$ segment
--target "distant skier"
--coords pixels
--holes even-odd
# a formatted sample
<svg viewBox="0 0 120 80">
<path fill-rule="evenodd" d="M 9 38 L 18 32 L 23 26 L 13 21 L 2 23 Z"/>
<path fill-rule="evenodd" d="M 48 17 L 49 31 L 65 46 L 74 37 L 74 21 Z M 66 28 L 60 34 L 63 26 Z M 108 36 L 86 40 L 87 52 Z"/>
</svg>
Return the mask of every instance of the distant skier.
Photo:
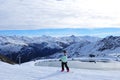
<svg viewBox="0 0 120 80">
<path fill-rule="evenodd" d="M 61 60 L 61 68 L 62 68 L 61 72 L 65 71 L 64 70 L 64 67 L 66 67 L 67 72 L 69 72 L 69 68 L 67 64 L 67 53 L 64 49 L 63 53 L 65 54 L 61 57 L 60 62 Z"/>
</svg>

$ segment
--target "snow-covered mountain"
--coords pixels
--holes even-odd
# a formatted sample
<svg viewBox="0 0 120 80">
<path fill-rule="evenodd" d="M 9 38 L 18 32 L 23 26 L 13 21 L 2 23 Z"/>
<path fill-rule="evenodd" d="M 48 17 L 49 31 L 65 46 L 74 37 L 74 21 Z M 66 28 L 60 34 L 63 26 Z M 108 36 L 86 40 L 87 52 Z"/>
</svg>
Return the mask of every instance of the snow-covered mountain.
<svg viewBox="0 0 120 80">
<path fill-rule="evenodd" d="M 23 62 L 29 61 L 33 59 L 44 57 L 45 58 L 58 58 L 63 54 L 60 54 L 63 49 L 67 50 L 68 54 L 68 57 L 72 58 L 76 57 L 89 56 L 91 54 L 102 57 L 107 56 L 119 56 L 120 54 L 120 36 L 110 36 L 103 38 L 104 39 L 94 37 L 86 36 L 73 36 L 75 35 L 64 37 L 57 37 L 45 36 L 46 35 L 39 37 L 35 37 L 17 36 L 0 36 L 0 53 L 8 57 L 14 61 L 17 62 L 18 62 L 20 56 Z"/>
<path fill-rule="evenodd" d="M 87 41 L 89 42 L 80 42 L 72 44 L 66 48 L 64 49 L 66 49 L 68 53 L 68 57 L 72 58 L 76 57 L 89 56 L 91 54 L 92 54 L 99 57 L 105 57 L 105 56 L 109 57 L 120 56 L 120 36 L 110 36 L 106 37 L 97 41 L 91 42 Z M 57 53 L 51 56 L 52 57 L 59 57 L 62 55 L 59 53 Z"/>
<path fill-rule="evenodd" d="M 83 44 L 83 43 L 85 44 L 98 41 L 101 38 L 86 36 L 73 36 L 75 35 L 64 37 L 57 37 L 45 36 L 46 35 L 39 37 L 34 37 L 18 36 L 0 36 L 0 53 L 6 56 L 7 56 L 13 60 L 17 62 L 18 62 L 18 58 L 20 57 L 22 58 L 22 62 L 30 61 L 31 60 L 35 58 L 48 56 L 56 53 L 75 44 Z"/>
</svg>

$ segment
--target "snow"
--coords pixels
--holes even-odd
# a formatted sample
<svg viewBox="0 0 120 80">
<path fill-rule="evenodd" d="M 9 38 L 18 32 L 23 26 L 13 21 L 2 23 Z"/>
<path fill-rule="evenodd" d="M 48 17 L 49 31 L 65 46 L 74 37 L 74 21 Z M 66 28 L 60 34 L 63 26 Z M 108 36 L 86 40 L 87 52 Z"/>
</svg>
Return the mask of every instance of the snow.
<svg viewBox="0 0 120 80">
<path fill-rule="evenodd" d="M 6 63 L 0 62 L 0 79 L 3 80 L 119 80 L 120 78 L 120 70 L 94 70 L 84 69 L 80 69 L 70 68 L 70 72 L 60 72 L 61 67 L 57 67 L 41 66 L 35 66 L 35 63 L 37 62 L 30 62 L 19 65 L 11 65 Z"/>
<path fill-rule="evenodd" d="M 0 49 L 5 52 L 7 53 L 7 52 L 11 51 L 9 52 L 17 52 L 21 50 L 22 48 L 22 46 L 14 44 L 7 44 L 9 45 L 4 45 L 0 46 Z M 17 46 L 17 47 L 16 48 L 16 46 Z M 4 52 L 4 54 L 5 54 L 5 53 Z M 10 53 L 8 53 L 8 54 L 9 54 Z"/>
<path fill-rule="evenodd" d="M 70 68 L 85 69 L 91 69 L 95 70 L 93 69 L 100 70 L 120 70 L 120 63 L 117 61 L 113 61 L 112 59 L 106 58 L 107 59 L 103 58 L 90 58 L 92 59 L 88 58 L 73 58 L 75 59 L 70 59 L 68 60 L 68 64 Z M 61 66 L 61 62 L 58 60 L 54 59 L 50 60 L 48 58 L 48 60 L 36 62 L 35 65 L 38 66 L 43 66 L 56 67 L 60 67 Z M 90 61 L 92 62 L 89 62 Z"/>
</svg>

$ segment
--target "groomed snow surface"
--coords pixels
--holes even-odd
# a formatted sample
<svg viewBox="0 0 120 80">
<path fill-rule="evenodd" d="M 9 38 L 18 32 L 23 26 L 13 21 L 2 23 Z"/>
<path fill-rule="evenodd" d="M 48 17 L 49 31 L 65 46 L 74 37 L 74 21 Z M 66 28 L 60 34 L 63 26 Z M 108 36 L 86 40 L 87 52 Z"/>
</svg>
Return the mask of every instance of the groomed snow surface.
<svg viewBox="0 0 120 80">
<path fill-rule="evenodd" d="M 0 80 L 120 80 L 120 70 L 100 70 L 86 69 L 82 69 L 70 68 L 70 72 L 60 72 L 61 68 L 59 67 L 55 67 L 39 66 L 35 66 L 35 63 L 37 62 L 31 62 L 33 61 L 19 65 L 11 65 L 6 63 L 0 62 Z"/>
</svg>

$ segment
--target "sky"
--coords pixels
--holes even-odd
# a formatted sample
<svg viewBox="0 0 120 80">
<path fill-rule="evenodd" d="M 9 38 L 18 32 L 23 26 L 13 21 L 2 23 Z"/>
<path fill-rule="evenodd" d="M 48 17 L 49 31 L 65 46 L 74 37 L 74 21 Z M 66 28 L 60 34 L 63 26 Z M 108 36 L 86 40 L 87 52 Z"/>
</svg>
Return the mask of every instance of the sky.
<svg viewBox="0 0 120 80">
<path fill-rule="evenodd" d="M 113 30 L 113 33 L 111 30 L 111 28 L 116 28 L 116 30 L 120 28 L 120 8 L 119 10 L 120 4 L 119 6 L 120 1 L 118 0 L 0 0 L 0 33 L 10 30 L 9 32 L 13 33 L 21 32 L 17 34 L 19 34 L 26 31 L 26 34 L 30 31 L 36 32 L 33 34 L 39 34 L 35 31 L 44 30 L 39 33 L 44 34 L 42 33 L 46 28 L 46 34 L 51 33 L 50 30 L 51 29 L 56 30 L 54 29 L 59 29 L 74 28 L 74 30 L 79 28 L 79 29 L 83 30 L 85 29 L 91 31 L 91 30 L 98 30 L 100 29 L 104 31 L 100 34 L 111 34 L 111 33 L 117 34 L 120 32 L 118 31 Z M 79 35 L 75 31 L 71 33 L 74 33 L 75 35 Z M 107 32 L 108 28 L 110 29 L 110 33 Z M 96 32 L 96 35 L 100 35 L 97 32 L 97 31 Z M 88 34 L 87 31 L 83 31 L 87 33 L 84 34 Z M 66 30 L 66 35 L 68 34 Z M 54 32 L 58 33 L 55 31 L 54 31 Z M 58 35 L 60 34 L 55 34 Z M 107 31 L 106 29 L 107 27 Z"/>
<path fill-rule="evenodd" d="M 112 36 L 110 35 L 115 36 L 120 36 L 119 33 L 120 35 L 120 28 L 101 28 L 93 29 L 79 28 L 73 28 L 75 29 L 71 28 L 64 28 L 60 29 L 46 29 L 32 30 L 0 30 L 0 35 L 3 36 L 15 36 L 13 35 L 18 36 L 23 36 L 36 37 L 45 36 L 43 35 L 48 36 L 58 37 L 69 36 L 73 35 L 78 36 L 90 36 L 103 38 L 108 36 Z"/>
<path fill-rule="evenodd" d="M 120 4 L 119 6 L 120 1 L 118 0 L 0 0 L 0 28 L 1 30 L 18 29 L 24 29 L 22 30 L 29 29 L 33 29 L 50 28 L 91 28 L 116 27 L 120 27 Z"/>
</svg>

